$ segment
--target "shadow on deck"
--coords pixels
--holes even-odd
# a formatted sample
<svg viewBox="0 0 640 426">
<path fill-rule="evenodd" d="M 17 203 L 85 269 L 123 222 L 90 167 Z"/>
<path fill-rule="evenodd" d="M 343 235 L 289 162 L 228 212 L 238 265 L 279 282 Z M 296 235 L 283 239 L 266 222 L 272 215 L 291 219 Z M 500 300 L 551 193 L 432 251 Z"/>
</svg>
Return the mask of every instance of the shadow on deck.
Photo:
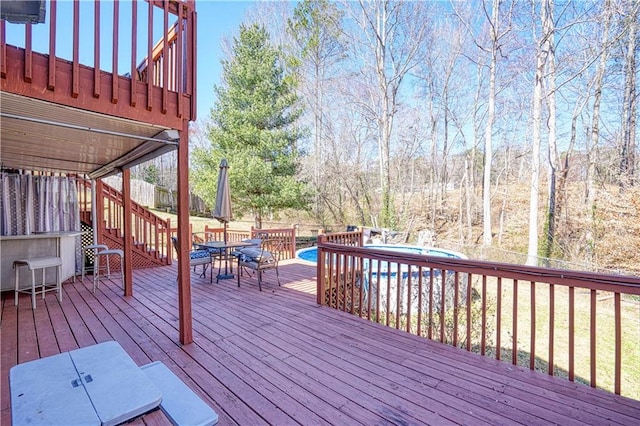
<svg viewBox="0 0 640 426">
<path fill-rule="evenodd" d="M 194 343 L 183 347 L 178 342 L 176 266 L 134 270 L 134 297 L 124 298 L 117 282 L 105 282 L 93 296 L 89 276 L 82 282 L 66 282 L 61 304 L 51 294 L 32 311 L 27 294 L 20 298 L 19 308 L 13 307 L 13 293 L 3 294 L 2 307 L 1 424 L 10 424 L 8 370 L 16 364 L 108 340 L 117 340 L 140 366 L 159 359 L 218 412 L 221 425 L 236 424 L 493 424 L 640 424 L 640 402 L 473 354 L 395 330 L 315 304 L 316 268 L 292 259 L 280 264 L 282 287 L 278 288 L 273 271 L 265 273 L 262 292 L 258 291 L 256 279 L 245 276 L 239 289 L 235 279 L 212 284 L 192 273 Z M 133 421 L 138 424 L 167 424 L 167 419 L 157 410 Z"/>
</svg>

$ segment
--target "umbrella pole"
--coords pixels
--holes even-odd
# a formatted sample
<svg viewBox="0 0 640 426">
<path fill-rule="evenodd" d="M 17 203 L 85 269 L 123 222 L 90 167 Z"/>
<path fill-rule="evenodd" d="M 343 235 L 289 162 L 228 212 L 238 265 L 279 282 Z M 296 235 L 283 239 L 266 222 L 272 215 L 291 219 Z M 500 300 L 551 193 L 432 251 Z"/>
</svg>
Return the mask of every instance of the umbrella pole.
<svg viewBox="0 0 640 426">
<path fill-rule="evenodd" d="M 223 233 L 224 243 L 226 247 L 226 245 L 228 241 L 227 232 L 227 222 L 224 222 Z M 228 275 L 228 249 L 225 247 L 225 276 Z"/>
</svg>

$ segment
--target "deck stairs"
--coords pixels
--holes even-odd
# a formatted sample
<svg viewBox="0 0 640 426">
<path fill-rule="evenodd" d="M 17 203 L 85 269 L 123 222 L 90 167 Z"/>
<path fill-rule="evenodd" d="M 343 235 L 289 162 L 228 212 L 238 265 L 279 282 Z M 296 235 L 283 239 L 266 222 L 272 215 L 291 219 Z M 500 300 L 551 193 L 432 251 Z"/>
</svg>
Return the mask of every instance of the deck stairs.
<svg viewBox="0 0 640 426">
<path fill-rule="evenodd" d="M 170 265 L 172 261 L 170 246 L 166 243 L 169 238 L 170 222 L 159 217 L 142 205 L 132 201 L 132 221 L 133 233 L 132 249 L 133 268 L 140 268 Z M 98 188 L 103 187 L 95 205 L 102 205 L 103 217 L 98 219 L 100 226 L 98 233 L 98 242 L 115 249 L 124 249 L 124 237 L 123 218 L 124 206 L 122 192 L 103 182 Z M 82 179 L 78 179 L 81 219 L 88 227 L 92 229 L 91 181 Z"/>
</svg>

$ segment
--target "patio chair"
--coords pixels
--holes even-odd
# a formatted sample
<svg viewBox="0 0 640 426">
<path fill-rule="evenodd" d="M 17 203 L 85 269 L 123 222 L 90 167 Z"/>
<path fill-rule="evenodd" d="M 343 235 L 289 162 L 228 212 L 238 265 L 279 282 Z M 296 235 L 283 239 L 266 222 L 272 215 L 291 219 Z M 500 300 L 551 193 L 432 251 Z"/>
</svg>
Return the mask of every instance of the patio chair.
<svg viewBox="0 0 640 426">
<path fill-rule="evenodd" d="M 238 257 L 238 287 L 240 287 L 240 279 L 243 274 L 243 270 L 246 271 L 251 270 L 256 271 L 258 280 L 259 289 L 262 291 L 261 285 L 262 283 L 262 271 L 275 269 L 278 286 L 280 285 L 278 266 L 281 241 L 276 239 L 266 239 L 261 242 L 260 247 L 251 246 L 240 249 Z"/>
<path fill-rule="evenodd" d="M 212 263 L 212 256 L 208 250 L 200 249 L 190 250 L 189 255 L 190 260 L 190 264 L 196 271 L 196 266 L 201 265 L 203 266 L 203 270 L 200 275 L 201 277 L 205 276 L 207 267 L 209 265 Z M 177 237 L 171 237 L 174 248 L 178 254 L 178 241 Z"/>
</svg>

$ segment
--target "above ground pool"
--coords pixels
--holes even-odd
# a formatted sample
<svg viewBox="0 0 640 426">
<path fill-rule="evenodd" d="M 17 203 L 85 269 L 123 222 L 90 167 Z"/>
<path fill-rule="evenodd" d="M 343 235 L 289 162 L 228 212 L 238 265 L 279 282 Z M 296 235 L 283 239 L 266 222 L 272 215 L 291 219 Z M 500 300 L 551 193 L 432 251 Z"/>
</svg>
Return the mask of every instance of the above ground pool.
<svg viewBox="0 0 640 426">
<path fill-rule="evenodd" d="M 405 253 L 406 253 L 456 258 L 460 259 L 467 258 L 463 254 L 443 249 L 438 249 L 430 247 L 424 247 L 405 245 L 366 245 L 363 247 Z M 314 263 L 317 263 L 317 247 L 311 247 L 309 248 L 301 249 L 296 252 L 296 257 L 302 260 Z"/>
</svg>

